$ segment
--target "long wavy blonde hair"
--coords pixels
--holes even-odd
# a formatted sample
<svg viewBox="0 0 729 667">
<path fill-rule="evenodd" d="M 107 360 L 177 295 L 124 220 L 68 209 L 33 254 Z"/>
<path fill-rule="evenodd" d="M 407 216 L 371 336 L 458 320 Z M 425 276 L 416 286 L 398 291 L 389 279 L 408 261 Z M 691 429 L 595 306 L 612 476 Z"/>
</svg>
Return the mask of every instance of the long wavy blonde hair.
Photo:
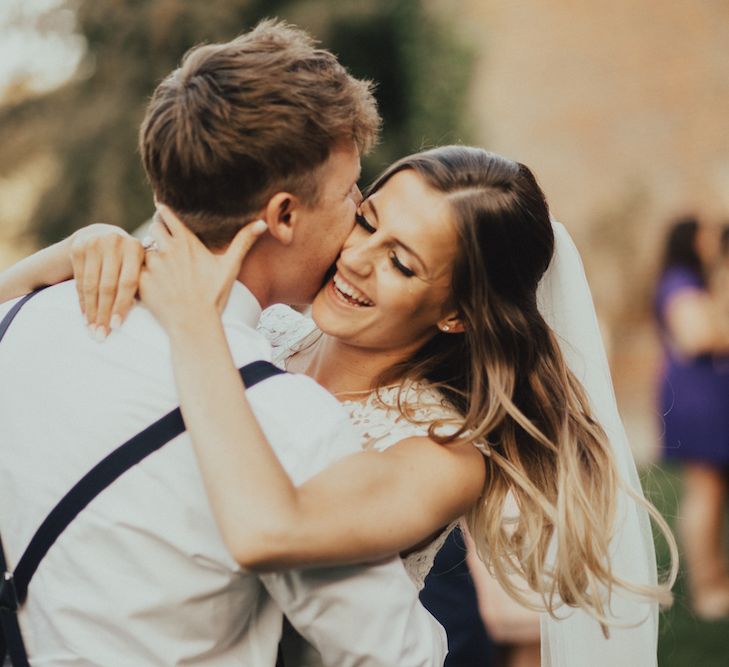
<svg viewBox="0 0 729 667">
<path fill-rule="evenodd" d="M 369 191 L 374 192 L 401 170 L 415 170 L 431 187 L 447 196 L 458 229 L 460 252 L 453 269 L 451 297 L 466 328 L 463 334 L 436 333 L 415 355 L 388 370 L 380 380 L 383 385 L 402 378 L 425 381 L 438 387 L 464 418 L 458 431 L 446 437 L 439 434 L 439 423 L 430 425 L 430 437 L 444 444 L 465 440 L 487 442 L 490 450 L 482 498 L 467 515 L 467 523 L 480 555 L 505 590 L 523 604 L 535 608 L 532 598 L 513 583 L 512 574 L 520 575 L 542 598 L 543 607 L 553 614 L 558 602 L 585 609 L 606 627 L 610 622 L 608 609 L 610 593 L 616 586 L 667 606 L 677 571 L 677 549 L 671 531 L 655 507 L 622 483 L 606 433 L 593 417 L 585 391 L 566 363 L 554 335 L 537 309 L 536 288 L 554 253 L 554 236 L 547 203 L 531 171 L 524 165 L 477 148 L 446 146 L 404 158 L 382 174 Z M 664 581 L 656 586 L 634 584 L 616 577 L 611 568 L 609 547 L 616 522 L 617 500 L 621 487 L 635 502 L 642 503 L 669 543 L 673 566 Z M 518 515 L 508 516 L 509 497 L 516 501 Z M 556 532 L 556 554 L 547 555 Z"/>
</svg>

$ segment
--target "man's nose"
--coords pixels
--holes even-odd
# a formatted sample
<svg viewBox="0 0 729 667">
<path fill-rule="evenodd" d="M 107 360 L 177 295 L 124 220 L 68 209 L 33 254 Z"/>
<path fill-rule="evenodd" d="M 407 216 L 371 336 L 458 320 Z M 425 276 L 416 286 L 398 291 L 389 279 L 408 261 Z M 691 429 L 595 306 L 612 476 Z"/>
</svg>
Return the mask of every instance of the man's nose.
<svg viewBox="0 0 729 667">
<path fill-rule="evenodd" d="M 353 195 L 353 199 L 356 205 L 359 206 L 363 200 L 364 198 L 357 184 L 355 184 L 354 187 Z"/>
</svg>

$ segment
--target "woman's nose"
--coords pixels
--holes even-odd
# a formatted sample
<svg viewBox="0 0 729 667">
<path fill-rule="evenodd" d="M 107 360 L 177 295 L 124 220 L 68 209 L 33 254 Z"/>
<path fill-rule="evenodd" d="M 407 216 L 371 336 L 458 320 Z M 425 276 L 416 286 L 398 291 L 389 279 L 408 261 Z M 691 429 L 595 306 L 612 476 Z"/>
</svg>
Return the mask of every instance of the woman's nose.
<svg viewBox="0 0 729 667">
<path fill-rule="evenodd" d="M 342 249 L 340 256 L 340 260 L 347 269 L 362 276 L 369 275 L 372 269 L 372 248 L 370 242 L 370 237 L 355 229 L 349 236 Z"/>
</svg>

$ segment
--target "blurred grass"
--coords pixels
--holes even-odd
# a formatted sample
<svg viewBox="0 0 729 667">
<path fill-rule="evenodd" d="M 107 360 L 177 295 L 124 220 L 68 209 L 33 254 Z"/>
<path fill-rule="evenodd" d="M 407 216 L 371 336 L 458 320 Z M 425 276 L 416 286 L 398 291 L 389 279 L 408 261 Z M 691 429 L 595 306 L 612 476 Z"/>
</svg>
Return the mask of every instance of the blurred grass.
<svg viewBox="0 0 729 667">
<path fill-rule="evenodd" d="M 674 589 L 675 599 L 673 607 L 662 613 L 659 638 L 658 663 L 660 667 L 729 667 L 729 619 L 713 622 L 706 622 L 697 618 L 690 609 L 686 581 L 685 567 L 682 562 L 678 581 Z M 661 465 L 644 472 L 643 481 L 646 493 L 670 524 L 675 533 L 681 490 L 680 468 L 669 465 Z M 660 538 L 657 542 L 657 552 L 659 567 L 666 569 L 668 562 L 668 550 Z"/>
</svg>

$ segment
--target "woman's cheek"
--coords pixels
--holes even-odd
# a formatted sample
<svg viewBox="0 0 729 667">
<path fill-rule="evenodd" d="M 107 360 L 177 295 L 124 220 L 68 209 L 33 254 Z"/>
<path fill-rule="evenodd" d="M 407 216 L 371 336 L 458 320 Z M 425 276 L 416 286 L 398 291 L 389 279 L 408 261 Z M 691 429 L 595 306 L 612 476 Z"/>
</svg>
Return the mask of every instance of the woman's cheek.
<svg viewBox="0 0 729 667">
<path fill-rule="evenodd" d="M 391 271 L 389 277 L 390 279 L 388 287 L 382 294 L 387 310 L 393 313 L 398 319 L 405 320 L 414 312 L 418 309 L 419 296 L 416 286 L 410 285 L 408 281 L 398 280 Z"/>
</svg>

